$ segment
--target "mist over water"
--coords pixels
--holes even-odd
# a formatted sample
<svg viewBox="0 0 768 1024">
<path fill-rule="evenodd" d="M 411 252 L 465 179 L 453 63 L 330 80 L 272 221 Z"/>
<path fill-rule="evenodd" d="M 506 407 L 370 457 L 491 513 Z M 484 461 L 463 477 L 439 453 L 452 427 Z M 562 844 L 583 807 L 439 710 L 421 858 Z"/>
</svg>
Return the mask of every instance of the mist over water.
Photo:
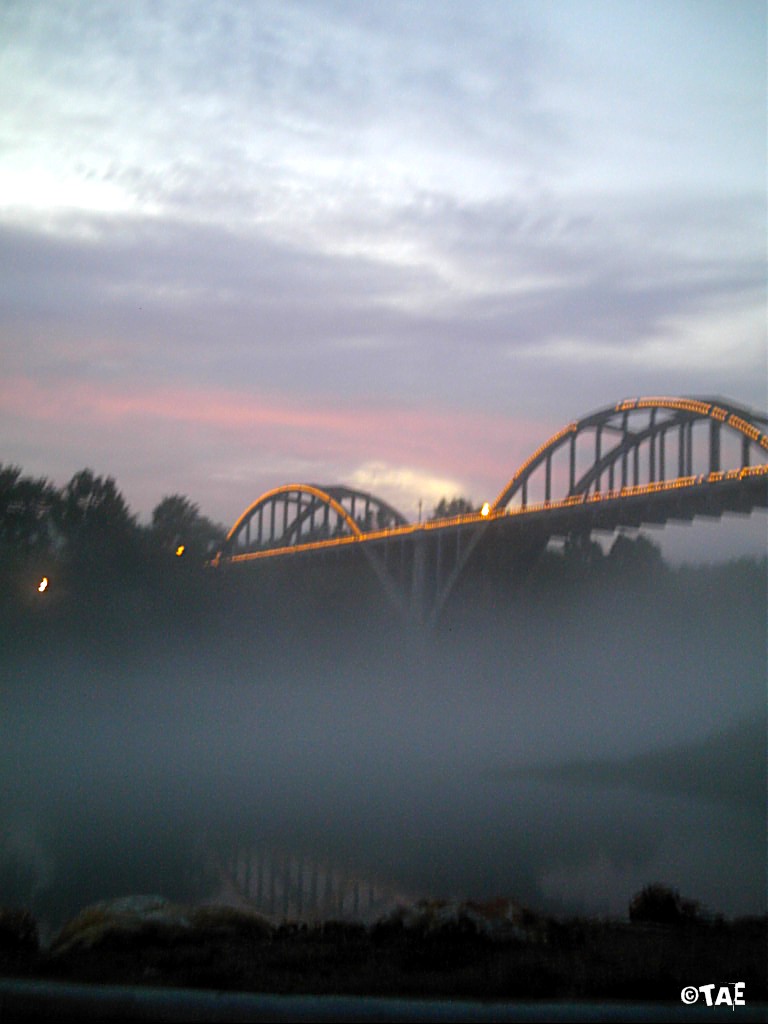
<svg viewBox="0 0 768 1024">
<path fill-rule="evenodd" d="M 477 593 L 474 607 L 463 597 L 431 635 L 408 630 L 373 599 L 368 583 L 351 597 L 347 587 L 268 597 L 241 577 L 216 581 L 200 615 L 150 622 L 137 606 L 106 621 L 99 610 L 80 630 L 51 627 L 44 614 L 3 659 L 0 733 L 3 837 L 0 846 L 0 903 L 22 903 L 53 925 L 91 901 L 132 892 L 158 892 L 175 899 L 206 899 L 218 891 L 210 858 L 243 849 L 290 853 L 335 866 L 406 896 L 515 897 L 541 911 L 624 915 L 630 897 L 648 882 L 662 881 L 730 916 L 765 911 L 765 563 L 747 562 L 703 569 L 659 569 L 653 576 L 570 574 L 547 560 L 523 586 Z"/>
</svg>

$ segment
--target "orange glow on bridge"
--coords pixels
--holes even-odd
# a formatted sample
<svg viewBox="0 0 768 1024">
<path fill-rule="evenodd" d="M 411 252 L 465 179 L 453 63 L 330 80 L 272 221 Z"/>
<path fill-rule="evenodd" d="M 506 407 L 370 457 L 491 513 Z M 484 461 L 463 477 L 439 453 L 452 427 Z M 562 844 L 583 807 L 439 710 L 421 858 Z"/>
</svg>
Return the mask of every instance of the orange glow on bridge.
<svg viewBox="0 0 768 1024">
<path fill-rule="evenodd" d="M 363 544 L 412 535 L 418 532 L 440 531 L 471 524 L 486 523 L 508 517 L 524 517 L 576 506 L 620 501 L 635 497 L 698 487 L 706 488 L 734 480 L 768 476 L 768 463 L 731 471 L 680 477 L 641 485 L 632 485 L 609 491 L 569 496 L 563 499 L 501 509 L 493 508 L 436 520 L 328 539 L 225 556 L 213 560 L 215 565 L 225 562 L 237 563 L 259 559 L 341 547 L 353 544 Z"/>
<path fill-rule="evenodd" d="M 324 488 L 308 484 L 292 484 L 274 488 L 252 503 L 236 521 L 212 564 L 232 563 L 379 542 L 421 534 L 438 535 L 461 527 L 484 526 L 510 516 L 519 519 L 562 510 L 614 506 L 608 516 L 595 517 L 594 523 L 621 523 L 622 512 L 617 512 L 623 501 L 665 494 L 712 491 L 726 496 L 706 505 L 717 514 L 737 508 L 740 500 L 731 494 L 735 482 L 765 478 L 768 468 L 761 451 L 758 465 L 750 465 L 750 444 L 768 451 L 768 417 L 727 401 L 661 396 L 622 400 L 568 424 L 542 444 L 521 464 L 493 503 L 485 502 L 479 511 L 416 523 L 406 523 L 403 516 L 375 496 L 340 485 Z M 566 497 L 551 498 L 553 458 L 560 449 L 566 449 L 570 481 Z M 721 470 L 721 431 L 724 427 L 737 434 L 741 445 L 741 467 Z M 693 427 L 701 422 L 710 424 L 708 462 L 705 471 L 694 472 Z M 674 477 L 665 474 L 665 436 L 672 432 L 679 438 Z M 539 485 L 545 476 L 544 501 L 529 502 L 529 487 Z M 765 496 L 752 490 L 745 497 L 750 508 L 767 505 Z M 574 521 L 568 517 L 545 524 L 545 529 L 573 528 Z M 683 507 L 683 518 L 694 518 L 701 506 L 695 500 Z M 262 538 L 262 516 L 269 502 L 272 509 L 266 539 Z M 315 510 L 324 506 L 324 533 L 315 530 Z M 258 510 L 259 517 L 257 542 L 251 542 L 250 523 Z M 328 510 L 338 517 L 333 537 L 328 534 Z M 356 520 L 355 499 L 364 501 L 365 516 Z M 677 513 L 662 502 L 661 507 L 661 522 Z M 281 507 L 282 533 L 275 532 L 276 508 Z M 585 438 L 591 465 L 584 471 L 584 446 L 580 439 Z M 310 532 L 302 540 L 302 525 L 309 518 Z M 588 528 L 591 520 L 579 518 L 579 529 Z M 641 456 L 646 482 L 640 483 Z M 639 513 L 635 505 L 629 515 L 634 520 Z M 351 513 L 342 503 L 352 498 Z M 292 506 L 297 508 L 292 520 L 288 517 Z M 622 484 L 613 486 L 617 473 Z M 307 504 L 303 496 L 319 504 Z M 600 488 L 607 477 L 608 488 Z"/>
</svg>

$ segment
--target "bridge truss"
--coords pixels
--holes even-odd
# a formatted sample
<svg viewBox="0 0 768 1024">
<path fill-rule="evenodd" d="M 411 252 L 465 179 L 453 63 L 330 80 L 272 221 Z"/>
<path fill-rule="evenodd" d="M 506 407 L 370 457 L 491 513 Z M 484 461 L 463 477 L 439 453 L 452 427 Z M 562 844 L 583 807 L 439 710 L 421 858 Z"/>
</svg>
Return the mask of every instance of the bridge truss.
<svg viewBox="0 0 768 1024">
<path fill-rule="evenodd" d="M 370 494 L 343 486 L 287 485 L 267 492 L 245 510 L 232 528 L 213 564 L 219 566 L 276 557 L 351 548 L 361 550 L 392 603 L 412 622 L 435 621 L 477 546 L 489 532 L 502 533 L 523 560 L 534 556 L 550 538 L 696 517 L 768 508 L 768 416 L 724 399 L 654 397 L 623 400 L 570 423 L 534 451 L 515 472 L 494 501 L 476 512 L 414 525 L 386 502 Z"/>
<path fill-rule="evenodd" d="M 523 508 L 529 505 L 529 489 L 537 474 L 543 477 L 543 502 L 550 503 L 553 497 L 553 469 L 558 453 L 567 452 L 567 498 L 588 499 L 606 491 L 609 496 L 621 497 L 640 487 L 686 481 L 706 475 L 709 482 L 717 482 L 723 470 L 724 435 L 732 435 L 739 444 L 730 469 L 745 470 L 756 456 L 758 465 L 768 462 L 768 439 L 765 432 L 768 421 L 765 416 L 723 400 L 661 397 L 625 400 L 570 423 L 541 446 L 520 466 L 494 502 L 494 509 L 506 508 L 516 497 Z M 707 428 L 704 443 L 694 444 L 694 428 L 699 442 L 702 427 Z"/>
<path fill-rule="evenodd" d="M 362 539 L 365 535 L 405 526 L 407 519 L 386 502 L 368 493 L 343 486 L 321 486 L 308 484 L 289 484 L 268 491 L 247 508 L 234 525 L 226 539 L 220 557 L 235 557 L 269 551 L 283 551 L 342 540 Z"/>
</svg>

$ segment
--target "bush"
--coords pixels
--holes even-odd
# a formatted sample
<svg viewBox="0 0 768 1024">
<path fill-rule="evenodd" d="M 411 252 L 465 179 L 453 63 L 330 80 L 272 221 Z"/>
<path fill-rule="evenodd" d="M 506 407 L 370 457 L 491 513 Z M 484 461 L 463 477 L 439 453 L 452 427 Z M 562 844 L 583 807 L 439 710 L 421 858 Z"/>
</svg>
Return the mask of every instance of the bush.
<svg viewBox="0 0 768 1024">
<path fill-rule="evenodd" d="M 647 886 L 632 898 L 629 905 L 629 920 L 634 923 L 648 923 L 677 925 L 691 923 L 699 919 L 700 907 L 697 902 L 681 898 L 677 890 L 659 883 L 655 883 Z"/>
</svg>

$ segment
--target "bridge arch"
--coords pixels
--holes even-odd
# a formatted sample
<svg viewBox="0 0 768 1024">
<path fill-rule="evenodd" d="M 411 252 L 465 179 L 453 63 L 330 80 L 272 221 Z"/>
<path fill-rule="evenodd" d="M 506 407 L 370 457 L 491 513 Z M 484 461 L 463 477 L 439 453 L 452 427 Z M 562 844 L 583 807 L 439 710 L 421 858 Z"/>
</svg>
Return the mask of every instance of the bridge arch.
<svg viewBox="0 0 768 1024">
<path fill-rule="evenodd" d="M 713 398 L 647 397 L 624 400 L 596 411 L 564 427 L 533 452 L 508 481 L 491 506 L 493 511 L 502 512 L 512 501 L 519 500 L 522 507 L 528 507 L 531 484 L 535 476 L 545 506 L 554 499 L 554 456 L 563 450 L 568 454 L 564 484 L 561 479 L 558 499 L 578 498 L 605 492 L 620 494 L 623 490 L 666 480 L 691 478 L 695 471 L 695 446 L 700 469 L 714 479 L 725 472 L 722 462 L 722 436 L 724 427 L 740 440 L 739 470 L 749 467 L 752 453 L 757 451 L 760 464 L 768 460 L 768 417 L 724 399 Z M 708 423 L 708 433 L 702 453 L 700 444 L 694 445 L 694 428 Z M 581 462 L 576 456 L 581 441 Z M 587 439 L 586 465 L 583 450 Z M 670 452 L 670 437 L 675 451 Z"/>
<path fill-rule="evenodd" d="M 370 532 L 405 525 L 405 517 L 386 502 L 366 492 L 340 485 L 326 486 L 299 483 L 283 485 L 265 492 L 242 513 L 227 535 L 218 557 L 229 557 L 266 550 L 291 547 L 347 537 L 359 538 Z"/>
</svg>

